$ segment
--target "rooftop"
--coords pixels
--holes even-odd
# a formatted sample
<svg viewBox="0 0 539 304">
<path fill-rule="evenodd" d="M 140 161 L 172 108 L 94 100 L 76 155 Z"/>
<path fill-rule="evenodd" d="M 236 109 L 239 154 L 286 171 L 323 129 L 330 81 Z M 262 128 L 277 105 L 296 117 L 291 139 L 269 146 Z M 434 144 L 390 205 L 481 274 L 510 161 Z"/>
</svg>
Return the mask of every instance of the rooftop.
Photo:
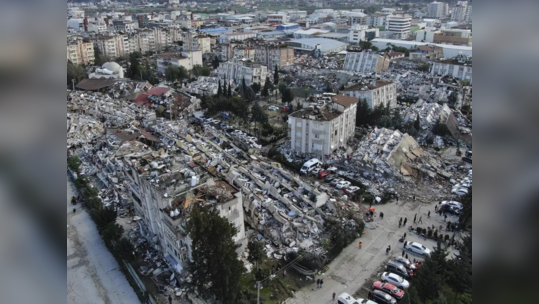
<svg viewBox="0 0 539 304">
<path fill-rule="evenodd" d="M 331 111 L 325 108 L 319 110 L 317 109 L 305 109 L 299 110 L 289 115 L 293 116 L 291 117 L 310 119 L 310 120 L 325 121 L 330 121 L 336 118 L 340 115 L 340 113 L 336 111 Z"/>
<path fill-rule="evenodd" d="M 346 108 L 355 103 L 358 101 L 358 98 L 341 95 L 336 95 L 332 97 L 332 100 L 336 103 Z"/>
<path fill-rule="evenodd" d="M 367 90 L 371 90 L 379 88 L 394 83 L 390 81 L 386 81 L 376 80 L 377 81 L 372 81 L 368 83 L 359 83 L 345 89 L 344 91 L 357 91 L 364 90 L 364 88 L 367 88 Z"/>
</svg>

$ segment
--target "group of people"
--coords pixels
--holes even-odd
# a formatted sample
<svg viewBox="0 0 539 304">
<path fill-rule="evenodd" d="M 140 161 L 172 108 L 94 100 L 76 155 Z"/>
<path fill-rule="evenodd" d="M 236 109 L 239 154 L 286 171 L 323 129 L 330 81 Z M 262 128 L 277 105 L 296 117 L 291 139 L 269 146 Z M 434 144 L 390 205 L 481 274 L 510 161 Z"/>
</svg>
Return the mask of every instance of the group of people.
<svg viewBox="0 0 539 304">
<path fill-rule="evenodd" d="M 323 279 L 318 279 L 317 282 L 317 288 L 322 288 L 323 284 Z"/>
</svg>

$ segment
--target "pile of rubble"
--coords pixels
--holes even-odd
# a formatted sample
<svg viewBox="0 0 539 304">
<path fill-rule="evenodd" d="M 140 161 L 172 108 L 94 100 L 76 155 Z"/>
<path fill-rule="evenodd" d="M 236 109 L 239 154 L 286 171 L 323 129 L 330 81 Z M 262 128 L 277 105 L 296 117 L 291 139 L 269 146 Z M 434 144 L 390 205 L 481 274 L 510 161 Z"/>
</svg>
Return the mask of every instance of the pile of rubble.
<svg viewBox="0 0 539 304">
<path fill-rule="evenodd" d="M 325 56 L 318 58 L 312 56 L 307 54 L 296 55 L 294 62 L 296 66 L 303 66 L 323 70 L 342 70 L 343 65 L 345 61 L 337 56 Z"/>
</svg>

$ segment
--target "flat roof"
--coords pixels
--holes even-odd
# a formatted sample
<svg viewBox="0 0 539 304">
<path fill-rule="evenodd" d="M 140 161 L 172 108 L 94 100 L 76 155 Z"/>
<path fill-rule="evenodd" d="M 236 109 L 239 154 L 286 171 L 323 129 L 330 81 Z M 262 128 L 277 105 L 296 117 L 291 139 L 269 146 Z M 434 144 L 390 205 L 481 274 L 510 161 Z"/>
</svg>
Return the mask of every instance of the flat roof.
<svg viewBox="0 0 539 304">
<path fill-rule="evenodd" d="M 360 99 L 357 98 L 348 96 L 340 95 L 334 95 L 336 96 L 332 96 L 332 100 L 336 103 L 345 107 L 346 108 L 355 103 Z"/>
<path fill-rule="evenodd" d="M 297 43 L 307 45 L 313 48 L 314 49 L 318 43 L 319 45 L 320 43 L 320 47 L 323 52 L 330 51 L 337 48 L 341 47 L 348 44 L 342 42 L 331 39 L 323 38 L 303 38 L 299 39 L 292 39 L 286 43 Z"/>
<path fill-rule="evenodd" d="M 327 109 L 315 110 L 307 108 L 308 109 L 302 109 L 290 114 L 293 117 L 297 118 L 313 120 L 318 121 L 330 121 L 338 117 L 341 113 L 339 113 L 335 111 L 328 111 Z"/>
<path fill-rule="evenodd" d="M 469 46 L 455 45 L 448 44 L 430 43 L 414 41 L 397 40 L 393 39 L 388 39 L 376 38 L 370 41 L 373 42 L 386 43 L 397 44 L 401 44 L 413 46 L 415 45 L 419 46 L 424 45 L 434 45 L 445 48 L 460 50 L 464 50 L 471 51 L 473 47 Z"/>
</svg>

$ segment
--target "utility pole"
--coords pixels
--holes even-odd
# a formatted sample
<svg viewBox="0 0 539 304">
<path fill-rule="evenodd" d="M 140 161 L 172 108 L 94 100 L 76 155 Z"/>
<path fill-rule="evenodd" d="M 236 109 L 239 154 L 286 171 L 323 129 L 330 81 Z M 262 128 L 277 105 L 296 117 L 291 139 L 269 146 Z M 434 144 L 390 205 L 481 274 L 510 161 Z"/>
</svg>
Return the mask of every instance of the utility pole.
<svg viewBox="0 0 539 304">
<path fill-rule="evenodd" d="M 75 83 L 74 85 L 75 80 L 73 77 L 72 82 L 72 90 L 75 91 Z"/>
<path fill-rule="evenodd" d="M 257 304 L 260 304 L 260 281 L 257 281 Z"/>
</svg>

